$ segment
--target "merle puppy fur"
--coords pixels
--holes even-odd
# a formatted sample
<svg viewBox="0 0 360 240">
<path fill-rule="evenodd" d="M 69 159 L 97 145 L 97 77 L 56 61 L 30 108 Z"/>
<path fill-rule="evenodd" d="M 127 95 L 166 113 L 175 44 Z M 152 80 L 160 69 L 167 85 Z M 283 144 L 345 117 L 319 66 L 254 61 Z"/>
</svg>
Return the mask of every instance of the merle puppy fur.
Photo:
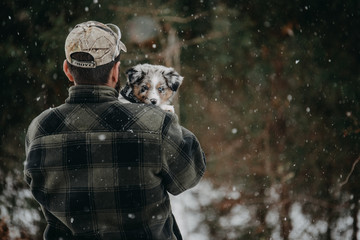
<svg viewBox="0 0 360 240">
<path fill-rule="evenodd" d="M 172 99 L 182 83 L 183 79 L 174 69 L 160 65 L 140 64 L 131 68 L 126 71 L 127 78 L 127 82 L 124 88 L 120 91 L 120 95 L 119 99 L 124 102 L 125 101 L 136 103 L 144 103 L 156 105 L 160 107 L 164 110 L 174 112 L 174 108 L 170 104 Z"/>
</svg>

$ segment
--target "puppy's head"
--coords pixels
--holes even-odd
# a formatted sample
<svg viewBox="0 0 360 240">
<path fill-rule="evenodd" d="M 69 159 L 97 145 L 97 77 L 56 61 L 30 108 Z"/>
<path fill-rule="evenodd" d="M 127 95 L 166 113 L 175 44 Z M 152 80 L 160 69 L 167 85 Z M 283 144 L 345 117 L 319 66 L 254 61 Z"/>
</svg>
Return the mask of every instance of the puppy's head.
<svg viewBox="0 0 360 240">
<path fill-rule="evenodd" d="M 126 71 L 127 79 L 127 85 L 130 86 L 128 91 L 128 95 L 131 95 L 137 99 L 137 101 L 144 102 L 144 103 L 157 105 L 168 104 L 182 83 L 183 77 L 178 74 L 174 69 L 159 65 L 140 64 L 131 68 Z"/>
</svg>

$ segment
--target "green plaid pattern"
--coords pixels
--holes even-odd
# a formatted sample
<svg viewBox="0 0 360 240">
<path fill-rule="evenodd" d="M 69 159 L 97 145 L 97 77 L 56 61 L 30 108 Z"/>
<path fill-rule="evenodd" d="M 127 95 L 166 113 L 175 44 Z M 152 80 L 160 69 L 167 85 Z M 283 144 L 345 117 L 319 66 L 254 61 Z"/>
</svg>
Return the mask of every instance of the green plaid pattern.
<svg viewBox="0 0 360 240">
<path fill-rule="evenodd" d="M 25 177 L 34 197 L 40 204 L 48 224 L 44 234 L 45 239 L 182 239 L 171 210 L 168 193 L 176 195 L 196 185 L 204 174 L 205 168 L 205 158 L 198 141 L 192 133 L 179 125 L 176 115 L 167 113 L 152 105 L 136 104 L 123 104 L 118 101 L 118 93 L 112 88 L 104 86 L 74 86 L 69 89 L 69 97 L 63 105 L 45 111 L 32 121 L 26 137 L 26 148 Z"/>
</svg>

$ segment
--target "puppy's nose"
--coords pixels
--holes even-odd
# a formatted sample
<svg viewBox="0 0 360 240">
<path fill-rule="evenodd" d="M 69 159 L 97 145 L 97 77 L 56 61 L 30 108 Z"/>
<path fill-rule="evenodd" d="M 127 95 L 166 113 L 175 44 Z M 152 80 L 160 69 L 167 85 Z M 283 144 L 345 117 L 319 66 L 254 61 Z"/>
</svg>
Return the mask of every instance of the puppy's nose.
<svg viewBox="0 0 360 240">
<path fill-rule="evenodd" d="M 157 101 L 156 99 L 150 99 L 150 102 L 154 105 L 156 105 Z"/>
</svg>

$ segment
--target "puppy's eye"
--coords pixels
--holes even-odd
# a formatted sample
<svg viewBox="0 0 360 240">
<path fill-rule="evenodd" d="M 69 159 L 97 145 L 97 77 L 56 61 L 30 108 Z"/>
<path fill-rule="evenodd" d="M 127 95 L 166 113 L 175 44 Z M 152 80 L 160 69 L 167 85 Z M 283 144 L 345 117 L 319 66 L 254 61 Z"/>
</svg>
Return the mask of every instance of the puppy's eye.
<svg viewBox="0 0 360 240">
<path fill-rule="evenodd" d="M 158 90 L 160 93 L 164 92 L 164 87 L 159 87 Z"/>
<path fill-rule="evenodd" d="M 145 85 L 144 87 L 143 85 L 140 91 L 143 92 L 147 91 L 149 88 Z"/>
</svg>

